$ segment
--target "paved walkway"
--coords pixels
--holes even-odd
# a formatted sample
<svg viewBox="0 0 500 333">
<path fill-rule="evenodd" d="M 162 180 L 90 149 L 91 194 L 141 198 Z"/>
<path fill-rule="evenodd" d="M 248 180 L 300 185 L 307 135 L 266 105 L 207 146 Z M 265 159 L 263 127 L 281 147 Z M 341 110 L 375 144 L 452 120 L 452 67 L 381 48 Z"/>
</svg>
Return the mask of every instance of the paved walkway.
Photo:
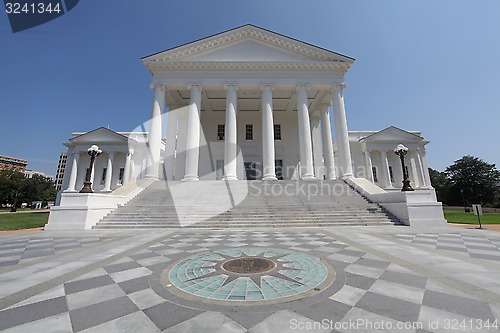
<svg viewBox="0 0 500 333">
<path fill-rule="evenodd" d="M 9 332 L 242 332 L 262 333 L 297 332 L 496 332 L 495 323 L 500 317 L 500 234 L 496 232 L 448 227 L 421 229 L 397 226 L 381 227 L 349 227 L 322 229 L 204 230 L 41 232 L 0 237 L 0 329 Z M 273 260 L 281 269 L 271 278 L 262 272 L 262 280 L 247 276 L 234 277 L 224 282 L 226 276 L 216 261 L 238 256 L 261 256 Z M 237 301 L 239 295 L 259 294 L 264 295 L 259 301 Z M 185 274 L 194 278 L 187 282 L 174 278 L 181 267 L 186 267 Z M 320 278 L 301 284 L 312 269 Z M 224 300 L 224 290 L 229 289 L 233 299 Z M 211 258 L 212 263 L 203 263 L 200 258 Z M 300 292 L 294 294 L 289 290 L 294 288 Z M 329 273 L 322 276 L 323 268 Z"/>
</svg>

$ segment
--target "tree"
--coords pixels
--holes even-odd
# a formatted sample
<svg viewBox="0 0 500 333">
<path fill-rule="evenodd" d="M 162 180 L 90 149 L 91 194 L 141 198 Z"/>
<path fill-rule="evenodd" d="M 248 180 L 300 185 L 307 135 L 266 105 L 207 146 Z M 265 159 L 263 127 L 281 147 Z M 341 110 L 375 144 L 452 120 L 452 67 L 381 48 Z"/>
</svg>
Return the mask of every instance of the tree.
<svg viewBox="0 0 500 333">
<path fill-rule="evenodd" d="M 23 183 L 25 179 L 23 174 L 17 171 L 6 170 L 2 170 L 0 173 L 0 205 L 11 204 L 14 212 L 17 205 L 17 202 L 22 192 Z"/>
<path fill-rule="evenodd" d="M 25 202 L 30 204 L 34 201 L 42 201 L 46 202 L 55 200 L 57 192 L 51 180 L 39 175 L 35 175 L 31 178 L 26 179 L 22 172 L 5 170 L 0 172 L 0 205 L 11 204 L 14 212 L 18 204 Z"/>
<path fill-rule="evenodd" d="M 447 192 L 447 203 L 453 205 L 463 205 L 462 191 L 466 201 L 470 204 L 494 205 L 496 193 L 498 189 L 497 185 L 500 181 L 500 172 L 496 169 L 495 164 L 491 164 L 487 163 L 481 159 L 469 155 L 463 157 L 455 162 L 445 170 L 446 177 L 448 178 L 449 184 Z"/>
<path fill-rule="evenodd" d="M 445 172 L 442 172 L 429 168 L 429 173 L 432 187 L 434 187 L 438 201 L 439 201 L 443 203 L 447 203 L 447 197 L 449 185 L 449 181 Z"/>
</svg>

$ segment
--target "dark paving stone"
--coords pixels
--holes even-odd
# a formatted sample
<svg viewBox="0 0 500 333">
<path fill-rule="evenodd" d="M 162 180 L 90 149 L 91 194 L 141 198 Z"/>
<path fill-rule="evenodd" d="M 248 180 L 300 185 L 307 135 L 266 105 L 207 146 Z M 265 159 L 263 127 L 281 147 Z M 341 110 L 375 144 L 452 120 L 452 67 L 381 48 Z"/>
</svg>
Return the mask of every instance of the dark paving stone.
<svg viewBox="0 0 500 333">
<path fill-rule="evenodd" d="M 134 293 L 135 292 L 149 288 L 149 276 L 143 276 L 145 277 L 141 277 L 125 281 L 118 283 L 118 284 L 126 294 Z"/>
<path fill-rule="evenodd" d="M 129 261 L 131 262 L 127 262 L 118 264 L 109 265 L 104 267 L 107 273 L 114 273 L 142 267 L 141 265 L 134 261 Z"/>
<path fill-rule="evenodd" d="M 54 249 L 51 249 L 47 250 L 43 250 L 25 251 L 23 254 L 21 258 L 22 259 L 36 258 L 40 257 L 53 255 L 55 254 L 55 250 Z"/>
<path fill-rule="evenodd" d="M 26 305 L 11 309 L 2 311 L 0 313 L 0 330 L 2 330 L 20 325 L 62 313 L 68 311 L 65 296 Z"/>
<path fill-rule="evenodd" d="M 247 329 L 249 329 L 263 321 L 273 313 L 259 312 L 255 312 L 249 313 L 245 312 L 245 307 L 237 308 L 236 307 L 235 312 L 224 312 L 223 314 L 240 325 Z"/>
<path fill-rule="evenodd" d="M 484 302 L 462 297 L 429 290 L 426 290 L 422 304 L 434 308 L 466 316 L 467 317 L 493 321 L 494 317 L 488 304 Z"/>
<path fill-rule="evenodd" d="M 479 254 L 475 253 L 469 253 L 469 255 L 471 258 L 475 258 L 489 260 L 500 261 L 500 256 L 496 255 Z"/>
<path fill-rule="evenodd" d="M 357 302 L 356 307 L 403 322 L 417 322 L 420 310 L 420 305 L 390 297 L 370 292 L 368 292 Z"/>
<path fill-rule="evenodd" d="M 366 254 L 365 252 L 352 250 L 343 249 L 343 250 L 337 252 L 337 254 L 340 254 L 355 257 L 361 257 Z"/>
<path fill-rule="evenodd" d="M 451 239 L 442 239 L 440 238 L 438 242 L 438 244 L 449 244 L 462 245 L 464 244 L 463 241 L 459 240 Z"/>
<path fill-rule="evenodd" d="M 385 269 L 390 265 L 390 262 L 383 261 L 371 259 L 361 258 L 354 262 L 354 264 L 357 264 L 376 268 L 380 268 Z"/>
<path fill-rule="evenodd" d="M 439 245 L 435 247 L 437 248 L 436 249 L 452 251 L 461 252 L 467 253 L 468 252 L 466 248 L 464 247 L 457 247 L 443 246 Z"/>
<path fill-rule="evenodd" d="M 398 272 L 389 271 L 385 271 L 380 278 L 380 279 L 393 282 L 416 287 L 423 289 L 426 287 L 427 279 L 424 277 L 411 274 Z"/>
<path fill-rule="evenodd" d="M 102 275 L 104 276 L 100 276 L 72 282 L 65 283 L 64 286 L 66 294 L 70 294 L 87 290 L 115 283 L 111 277 L 107 275 Z"/>
<path fill-rule="evenodd" d="M 24 250 L 28 243 L 27 242 L 25 243 L 17 244 L 1 245 L 0 247 L 0 251 L 10 250 L 14 250 L 19 249 Z"/>
<path fill-rule="evenodd" d="M 0 267 L 10 266 L 15 265 L 20 261 L 18 260 L 10 260 L 8 261 L 0 261 Z"/>
<path fill-rule="evenodd" d="M 123 296 L 118 298 L 95 304 L 71 311 L 69 312 L 73 329 L 76 332 L 81 331 L 124 316 L 130 314 L 139 310 L 135 304 L 127 297 Z"/>
<path fill-rule="evenodd" d="M 412 243 L 428 245 L 435 245 L 436 243 L 436 241 L 430 240 L 426 240 L 416 239 L 412 241 Z"/>
<path fill-rule="evenodd" d="M 339 248 L 335 247 L 327 246 L 322 246 L 314 249 L 316 251 L 324 252 L 329 253 L 334 253 L 339 251 Z"/>
<path fill-rule="evenodd" d="M 348 305 L 332 300 L 327 300 L 313 304 L 307 307 L 296 309 L 293 311 L 298 313 L 315 321 L 320 322 L 325 319 L 331 320 L 334 322 L 338 322 L 350 311 L 352 307 Z"/>
<path fill-rule="evenodd" d="M 75 245 L 71 245 L 57 246 L 55 248 L 56 251 L 61 251 L 73 249 L 78 248 L 79 248 L 83 247 L 79 244 Z"/>
<path fill-rule="evenodd" d="M 143 311 L 154 324 L 162 331 L 166 329 L 174 326 L 192 318 L 204 312 L 203 311 L 182 307 L 169 302 L 165 302 L 147 309 Z"/>
<path fill-rule="evenodd" d="M 346 284 L 350 286 L 362 289 L 367 290 L 373 285 L 376 280 L 376 279 L 347 272 L 346 273 Z"/>
<path fill-rule="evenodd" d="M 143 253 L 129 256 L 133 259 L 136 260 L 146 259 L 159 256 L 158 254 L 151 252 L 147 253 Z"/>
</svg>

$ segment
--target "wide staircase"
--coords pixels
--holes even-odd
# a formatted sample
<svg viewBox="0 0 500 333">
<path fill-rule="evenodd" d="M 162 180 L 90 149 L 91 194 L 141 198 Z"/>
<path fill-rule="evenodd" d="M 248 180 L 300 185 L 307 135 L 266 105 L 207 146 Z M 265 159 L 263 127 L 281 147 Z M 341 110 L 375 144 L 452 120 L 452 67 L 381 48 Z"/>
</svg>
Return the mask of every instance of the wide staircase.
<svg viewBox="0 0 500 333">
<path fill-rule="evenodd" d="M 139 229 L 158 228 L 243 228 L 266 227 L 312 227 L 389 225 L 400 224 L 397 219 L 378 205 L 367 200 L 342 181 L 277 181 L 273 182 L 249 181 L 226 182 L 222 181 L 204 181 L 189 183 L 156 181 L 124 206 L 120 206 L 101 220 L 93 229 L 126 229 L 135 228 Z"/>
</svg>

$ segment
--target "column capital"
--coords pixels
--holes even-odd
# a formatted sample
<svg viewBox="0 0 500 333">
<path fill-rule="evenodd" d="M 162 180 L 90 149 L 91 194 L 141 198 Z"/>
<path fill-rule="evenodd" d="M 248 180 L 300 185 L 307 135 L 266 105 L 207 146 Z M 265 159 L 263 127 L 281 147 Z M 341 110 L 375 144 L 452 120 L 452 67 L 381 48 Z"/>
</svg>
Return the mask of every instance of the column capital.
<svg viewBox="0 0 500 333">
<path fill-rule="evenodd" d="M 155 89 L 160 89 L 164 91 L 168 90 L 167 89 L 166 85 L 162 83 L 151 83 L 150 85 L 150 89 L 154 90 Z"/>
<path fill-rule="evenodd" d="M 333 104 L 330 102 L 323 102 L 319 104 L 319 107 L 322 109 L 326 109 L 326 110 Z"/>
<path fill-rule="evenodd" d="M 202 88 L 202 84 L 200 83 L 192 83 L 194 84 L 189 84 L 187 85 L 187 89 L 190 90 L 195 89 L 201 92 Z"/>
<path fill-rule="evenodd" d="M 306 91 L 308 91 L 310 88 L 310 84 L 306 83 L 298 83 L 300 84 L 296 84 L 295 92 L 296 90 L 296 92 L 303 89 Z"/>
<path fill-rule="evenodd" d="M 228 83 L 224 84 L 224 90 L 232 90 L 237 91 L 239 89 L 239 85 L 236 83 Z"/>
<path fill-rule="evenodd" d="M 131 155 L 134 154 L 134 149 L 130 148 L 129 148 L 127 152 L 127 155 Z"/>
<path fill-rule="evenodd" d="M 342 93 L 347 87 L 346 83 L 342 82 L 343 83 L 334 83 L 332 86 L 332 91 L 338 93 Z"/>
<path fill-rule="evenodd" d="M 260 84 L 260 89 L 262 93 L 264 90 L 268 90 L 273 91 L 275 86 L 273 85 L 275 84 L 267 83 L 263 83 L 265 84 Z"/>
<path fill-rule="evenodd" d="M 109 151 L 108 154 L 109 157 L 112 158 L 114 157 L 115 152 L 113 151 Z"/>
</svg>

